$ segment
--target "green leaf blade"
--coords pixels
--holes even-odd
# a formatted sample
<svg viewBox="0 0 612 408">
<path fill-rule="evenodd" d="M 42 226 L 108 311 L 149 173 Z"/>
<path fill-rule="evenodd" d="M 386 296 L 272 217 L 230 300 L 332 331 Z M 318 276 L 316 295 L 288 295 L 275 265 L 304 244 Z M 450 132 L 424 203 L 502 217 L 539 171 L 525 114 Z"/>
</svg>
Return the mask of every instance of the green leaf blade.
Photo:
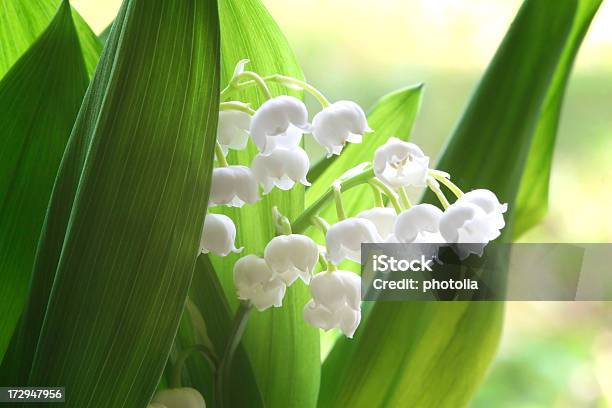
<svg viewBox="0 0 612 408">
<path fill-rule="evenodd" d="M 71 138 L 71 162 L 64 161 L 62 171 L 70 188 L 78 178 L 76 196 L 54 194 L 55 209 L 62 203 L 71 208 L 69 220 L 48 219 L 47 225 L 58 224 L 56 230 L 46 232 L 45 240 L 63 239 L 62 225 L 66 226 L 65 237 L 29 380 L 30 384 L 64 384 L 70 391 L 70 402 L 76 406 L 146 406 L 162 373 L 182 312 L 197 254 L 209 187 L 217 119 L 219 83 L 219 36 L 216 1 L 195 0 L 180 2 L 129 0 L 123 6 Z M 57 255 L 51 252 L 47 262 L 39 258 L 39 265 L 52 267 Z"/>
<path fill-rule="evenodd" d="M 454 407 L 467 405 L 475 389 L 481 381 L 494 354 L 500 336 L 503 307 L 502 302 L 435 302 L 379 302 L 372 305 L 354 340 L 339 339 L 324 365 L 320 406 L 429 406 Z M 497 193 L 501 200 L 508 203 L 512 212 L 532 138 L 551 80 L 567 42 L 567 38 L 576 10 L 575 1 L 564 1 L 553 4 L 542 0 L 526 0 L 455 130 L 437 167 L 451 172 L 458 185 L 465 189 L 488 188 Z M 504 237 L 510 237 L 512 228 L 512 215 L 508 213 L 508 223 Z M 428 192 L 423 200 L 435 203 L 435 197 Z M 373 347 L 382 352 L 368 357 Z M 383 372 L 390 373 L 388 377 L 380 377 Z M 425 388 L 436 392 L 422 392 Z M 339 382 L 335 378 L 346 378 Z"/>
<path fill-rule="evenodd" d="M 28 49 L 49 24 L 63 0 L 30 0 L 26 2 L 19 0 L 3 0 L 0 9 L 0 50 L 0 78 L 2 78 L 9 69 Z M 89 27 L 77 12 L 73 9 L 73 17 L 85 58 L 85 62 L 90 78 L 95 69 L 101 49 L 100 44 L 95 40 L 95 36 Z"/>
<path fill-rule="evenodd" d="M 575 59 L 581 44 L 595 15 L 603 0 L 579 0 L 578 8 L 572 29 L 558 66 L 554 74 L 550 88 L 542 107 L 542 112 L 532 141 L 516 201 L 515 219 L 513 235 L 517 238 L 536 224 L 545 216 L 548 206 L 549 185 L 552 167 L 554 149 L 565 93 Z"/>
<path fill-rule="evenodd" d="M 0 126 L 3 130 L 0 153 L 0 228 L 0 274 L 2 282 L 0 286 L 0 313 L 3 317 L 0 323 L 0 357 L 1 361 L 25 302 L 39 236 L 55 178 L 64 150 L 88 83 L 88 75 L 76 30 L 68 5 L 64 3 L 49 26 L 32 46 L 13 66 L 0 82 Z M 89 59 L 97 59 L 97 55 L 90 55 Z M 3 378 L 9 374 L 3 369 Z"/>
</svg>

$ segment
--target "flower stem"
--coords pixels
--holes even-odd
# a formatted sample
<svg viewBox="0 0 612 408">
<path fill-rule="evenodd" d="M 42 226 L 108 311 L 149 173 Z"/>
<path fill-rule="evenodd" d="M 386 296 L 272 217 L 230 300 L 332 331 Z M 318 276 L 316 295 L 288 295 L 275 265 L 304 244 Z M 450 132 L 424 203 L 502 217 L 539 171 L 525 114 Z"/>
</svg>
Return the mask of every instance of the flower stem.
<svg viewBox="0 0 612 408">
<path fill-rule="evenodd" d="M 216 140 L 215 151 L 215 156 L 217 160 L 220 167 L 227 167 L 228 163 L 226 159 L 221 146 L 219 142 L 217 141 Z"/>
<path fill-rule="evenodd" d="M 389 187 L 379 180 L 375 178 L 373 178 L 368 182 L 383 192 L 388 198 L 395 210 L 398 214 L 402 212 L 402 208 L 398 200 L 396 195 Z"/>
<path fill-rule="evenodd" d="M 267 99 L 272 99 L 273 96 L 263 78 L 258 74 L 254 72 L 250 71 L 244 71 L 233 80 L 235 81 L 234 88 L 241 88 L 250 81 L 248 81 L 245 83 L 239 83 L 240 79 L 244 78 L 248 78 L 252 80 L 261 90 Z"/>
<path fill-rule="evenodd" d="M 302 213 L 292 224 L 294 233 L 302 233 L 311 225 L 312 219 L 333 197 L 333 188 L 330 188 L 312 204 L 306 209 Z M 352 188 L 367 182 L 375 176 L 371 168 L 346 179 L 339 183 L 343 192 Z"/>
<path fill-rule="evenodd" d="M 318 260 L 322 270 L 327 270 L 328 268 L 328 263 L 327 261 L 321 252 L 319 252 L 319 255 Z"/>
<path fill-rule="evenodd" d="M 429 178 L 427 182 L 428 187 L 435 193 L 438 199 L 442 205 L 444 209 L 447 209 L 450 205 L 448 201 L 445 196 L 441 190 L 439 185 L 435 179 Z"/>
<path fill-rule="evenodd" d="M 278 74 L 260 77 L 264 82 L 275 82 L 292 88 L 297 87 L 313 95 L 321 105 L 324 108 L 331 104 L 327 98 L 318 89 L 304 81 L 291 77 Z M 240 89 L 244 89 L 258 84 L 255 80 L 245 81 L 245 82 L 230 84 L 221 92 L 221 97 L 225 97 L 233 91 Z"/>
<path fill-rule="evenodd" d="M 318 228 L 323 234 L 324 235 L 326 234 L 329 228 L 329 225 L 326 220 L 319 216 L 313 216 L 311 220 L 312 225 Z"/>
<path fill-rule="evenodd" d="M 276 82 L 281 84 L 295 87 L 296 86 L 300 88 L 314 96 L 321 105 L 324 108 L 330 105 L 329 100 L 317 89 L 313 86 L 304 81 L 291 77 L 278 74 L 274 74 L 263 78 L 265 82 L 266 81 Z"/>
<path fill-rule="evenodd" d="M 384 204 L 382 194 L 380 190 L 375 186 L 373 184 L 369 184 L 371 188 L 373 195 L 376 208 L 377 207 L 384 207 Z"/>
<path fill-rule="evenodd" d="M 255 114 L 255 110 L 252 109 L 248 104 L 240 102 L 234 101 L 227 101 L 229 102 L 224 102 L 220 103 L 220 111 L 227 110 L 236 110 L 244 112 L 252 116 L 253 115 Z"/>
<path fill-rule="evenodd" d="M 224 397 L 225 387 L 228 384 L 231 365 L 234 355 L 239 345 L 247 323 L 252 307 L 249 301 L 241 301 L 234 318 L 232 330 L 227 343 L 216 374 L 216 397 L 219 407 L 226 406 Z"/>
<path fill-rule="evenodd" d="M 464 194 L 462 190 L 451 181 L 447 173 L 442 172 L 434 170 L 430 170 L 429 174 L 433 177 L 438 181 L 443 184 L 458 198 L 459 198 Z"/>
<path fill-rule="evenodd" d="M 398 190 L 401 202 L 404 208 L 408 209 L 412 208 L 412 204 L 408 196 L 405 188 L 401 186 Z"/>
<path fill-rule="evenodd" d="M 176 361 L 172 368 L 170 380 L 170 388 L 181 388 L 181 376 L 182 370 L 187 359 L 189 357 L 194 353 L 198 352 L 202 353 L 210 367 L 214 376 L 217 368 L 217 359 L 213 352 L 203 345 L 199 344 L 188 347 L 181 351 L 177 357 Z"/>
<path fill-rule="evenodd" d="M 346 219 L 346 216 L 342 201 L 341 191 L 341 187 L 340 183 L 335 183 L 332 187 L 338 220 L 341 221 Z"/>
</svg>

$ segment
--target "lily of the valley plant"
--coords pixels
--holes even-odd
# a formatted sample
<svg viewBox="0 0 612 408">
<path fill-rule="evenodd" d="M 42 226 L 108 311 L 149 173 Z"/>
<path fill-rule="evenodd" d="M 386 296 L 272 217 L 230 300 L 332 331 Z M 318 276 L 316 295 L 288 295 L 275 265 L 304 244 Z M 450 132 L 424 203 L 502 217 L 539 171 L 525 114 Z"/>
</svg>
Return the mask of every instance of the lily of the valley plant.
<svg viewBox="0 0 612 408">
<path fill-rule="evenodd" d="M 505 224 L 503 215 L 507 209 L 490 190 L 479 189 L 465 193 L 453 183 L 448 173 L 430 168 L 430 158 L 415 144 L 391 137 L 387 142 L 376 150 L 372 161 L 349 170 L 331 185 L 322 202 L 335 202 L 337 219 L 328 221 L 320 216 L 321 201 L 308 208 L 293 224 L 274 207 L 274 215 L 277 236 L 270 241 L 262 254 L 243 254 L 232 267 L 236 295 L 242 302 L 239 318 L 246 319 L 251 308 L 263 311 L 272 307 L 282 307 L 287 288 L 294 284 L 308 284 L 312 298 L 304 305 L 303 316 L 306 322 L 322 330 L 338 329 L 347 337 L 352 338 L 361 320 L 361 277 L 353 272 L 337 268 L 345 260 L 360 262 L 361 243 L 461 243 L 459 255 L 462 259 L 472 254 L 481 255 L 485 245 L 499 236 Z M 213 171 L 209 207 L 213 212 L 216 206 L 242 207 L 256 202 L 275 188 L 288 191 L 298 183 L 309 187 L 307 176 L 311 159 L 301 146 L 303 134 L 310 134 L 326 151 L 328 157 L 340 154 L 347 143 L 359 143 L 372 132 L 362 108 L 353 101 L 331 102 L 312 85 L 295 78 L 279 75 L 264 77 L 245 69 L 248 59 L 237 64 L 233 77 L 221 94 L 216 150 L 216 166 Z M 235 242 L 236 226 L 228 216 L 210 212 L 205 218 L 201 242 L 201 252 L 225 256 L 232 252 L 241 253 Z M 362 184 L 371 185 L 376 207 L 355 214 L 346 214 L 342 202 L 343 186 L 353 187 Z M 305 104 L 299 99 L 286 95 L 272 97 L 267 82 L 281 83 L 291 89 L 300 88 L 314 96 L 323 108 L 310 119 Z M 242 89 L 257 86 L 267 99 L 255 111 L 250 105 L 238 100 L 228 100 L 229 95 Z M 442 208 L 429 204 L 413 205 L 408 198 L 407 187 L 425 187 L 433 190 Z M 251 141 L 260 151 L 250 163 L 227 163 L 228 150 L 244 150 Z M 193 398 L 194 389 L 177 388 L 153 401 L 173 408 L 172 398 Z M 321 246 L 303 233 L 311 226 L 321 229 L 326 241 Z M 441 187 L 446 187 L 454 197 L 452 205 Z M 314 274 L 317 263 L 323 265 L 325 271 Z M 204 407 L 203 401 L 189 406 Z"/>
</svg>

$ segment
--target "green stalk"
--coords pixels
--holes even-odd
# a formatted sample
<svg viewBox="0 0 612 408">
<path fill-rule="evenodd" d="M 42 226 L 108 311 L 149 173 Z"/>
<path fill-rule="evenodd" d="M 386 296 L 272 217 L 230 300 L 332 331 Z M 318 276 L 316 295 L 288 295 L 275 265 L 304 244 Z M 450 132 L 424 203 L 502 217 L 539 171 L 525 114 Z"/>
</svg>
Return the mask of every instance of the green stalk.
<svg viewBox="0 0 612 408">
<path fill-rule="evenodd" d="M 369 180 L 370 185 L 374 186 L 383 192 L 388 198 L 395 210 L 398 214 L 402 212 L 402 208 L 394 192 L 385 184 L 376 178 L 371 178 L 373 179 Z"/>
<path fill-rule="evenodd" d="M 332 198 L 333 200 L 334 193 L 333 188 L 329 188 L 323 195 L 318 198 L 315 202 L 302 212 L 302 214 L 292 223 L 294 233 L 300 234 L 304 232 L 311 224 L 312 217 L 318 214 L 321 209 L 325 207 Z M 343 192 L 359 185 L 364 184 L 374 177 L 373 169 L 369 169 L 360 173 L 341 182 L 340 181 L 340 186 Z"/>
<path fill-rule="evenodd" d="M 405 188 L 401 186 L 398 190 L 401 202 L 404 207 L 404 208 L 408 209 L 412 208 L 412 204 L 408 196 Z"/>
<path fill-rule="evenodd" d="M 230 102 L 224 102 L 220 103 L 220 111 L 227 110 L 236 110 L 244 112 L 250 115 L 254 115 L 256 111 L 252 109 L 249 105 L 244 103 L 232 101 L 228 101 Z"/>
<path fill-rule="evenodd" d="M 375 186 L 371 184 L 369 184 L 371 188 L 373 195 L 376 207 L 385 207 L 381 191 Z"/>
<path fill-rule="evenodd" d="M 448 201 L 443 193 L 437 184 L 434 180 L 429 179 L 427 182 L 428 187 L 433 191 L 442 205 L 445 210 L 450 206 L 449 202 Z"/>
<path fill-rule="evenodd" d="M 256 73 L 251 71 L 243 71 L 236 79 L 237 82 L 239 79 L 244 77 L 251 78 L 264 94 L 267 99 L 272 99 L 273 96 L 267 85 L 262 77 Z M 240 88 L 242 84 L 239 84 L 234 86 Z"/>
<path fill-rule="evenodd" d="M 189 357 L 194 353 L 198 352 L 202 353 L 212 371 L 213 375 L 216 373 L 217 367 L 217 359 L 213 352 L 203 345 L 199 344 L 186 348 L 180 352 L 174 365 L 173 364 L 170 380 L 170 388 L 181 388 L 181 374 L 185 363 L 188 357 Z"/>
<path fill-rule="evenodd" d="M 341 189 L 340 185 L 334 185 L 333 187 L 332 185 L 334 199 L 336 207 L 337 217 L 339 221 L 345 220 L 346 219 L 346 215 L 342 201 L 341 190 Z"/>
<path fill-rule="evenodd" d="M 458 198 L 459 198 L 464 194 L 462 190 L 457 186 L 448 178 L 434 170 L 429 172 L 431 176 L 432 176 L 438 181 L 444 185 Z"/>
<path fill-rule="evenodd" d="M 252 305 L 247 301 L 241 301 L 233 321 L 233 326 L 216 374 L 216 398 L 218 407 L 225 407 L 224 398 L 225 387 L 229 380 L 230 369 L 232 361 L 246 327 L 250 313 L 252 309 Z"/>
</svg>

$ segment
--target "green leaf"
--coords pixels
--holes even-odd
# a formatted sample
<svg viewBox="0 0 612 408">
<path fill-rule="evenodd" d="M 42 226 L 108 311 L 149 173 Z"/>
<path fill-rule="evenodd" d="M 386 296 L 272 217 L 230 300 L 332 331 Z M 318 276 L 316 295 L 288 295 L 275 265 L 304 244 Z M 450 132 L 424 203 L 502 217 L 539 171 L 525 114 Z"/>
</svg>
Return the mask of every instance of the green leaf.
<svg viewBox="0 0 612 408">
<path fill-rule="evenodd" d="M 566 88 L 576 56 L 592 20 L 603 0 L 579 0 L 578 8 L 571 32 L 548 91 L 531 145 L 515 206 L 514 236 L 517 237 L 532 227 L 542 219 L 546 213 L 548 204 L 549 183 L 556 137 Z"/>
<path fill-rule="evenodd" d="M 326 159 L 315 166 L 309 173 L 309 180 L 313 184 L 306 192 L 306 206 L 310 206 L 329 189 L 333 182 L 346 171 L 364 162 L 372 162 L 375 150 L 386 142 L 390 137 L 397 137 L 403 140 L 409 140 L 416 117 L 420 109 L 423 95 L 423 84 L 414 86 L 403 88 L 385 95 L 372 107 L 367 116 L 369 125 L 375 131 L 365 136 L 362 144 L 347 144 L 341 155 Z M 347 213 L 353 215 L 374 205 L 374 201 L 368 186 L 359 186 L 343 193 L 343 204 Z M 325 218 L 330 219 L 335 217 L 334 207 L 331 205 L 320 214 Z"/>
<path fill-rule="evenodd" d="M 224 294 L 216 273 L 207 255 L 200 255 L 196 265 L 196 269 L 190 290 L 187 312 L 183 317 L 177 340 L 181 343 L 182 348 L 188 347 L 196 343 L 203 344 L 209 340 L 218 358 L 221 357 L 229 340 L 233 320 L 230 307 Z M 263 405 L 250 362 L 243 347 L 240 345 L 234 356 L 230 375 L 231 383 L 223 397 L 228 406 L 240 406 L 259 407 Z M 199 361 L 188 361 L 187 367 L 190 383 L 202 392 L 205 397 L 213 395 L 213 381 L 208 364 L 201 358 Z M 185 321 L 185 316 L 189 314 L 189 321 Z M 212 405 L 212 399 L 206 398 Z"/>
<path fill-rule="evenodd" d="M 103 45 L 106 44 L 112 28 L 113 22 L 111 22 L 98 36 L 98 38 L 99 42 Z"/>
<path fill-rule="evenodd" d="M 0 48 L 0 78 L 2 78 L 9 69 L 26 51 L 49 24 L 59 7 L 61 0 L 2 0 L 0 7 Z M 73 10 L 73 16 L 82 49 L 85 56 L 85 63 L 89 76 L 93 75 L 101 48 L 93 33 L 89 27 L 77 12 Z"/>
<path fill-rule="evenodd" d="M 182 313 L 198 250 L 201 227 L 206 209 L 217 121 L 219 82 L 219 31 L 216 2 L 203 0 L 172 2 L 161 0 L 127 0 L 122 7 L 77 120 L 55 186 L 36 265 L 32 302 L 41 302 L 49 282 L 53 282 L 29 379 L 30 384 L 60 384 L 69 390 L 69 403 L 74 406 L 139 407 L 147 404 L 162 374 Z"/>
<path fill-rule="evenodd" d="M 0 82 L 0 127 L 3 131 L 0 146 L 0 246 L 0 360 L 4 355 L 25 303 L 38 240 L 53 185 L 67 141 L 89 82 L 83 55 L 68 4 L 64 2 L 52 22 L 25 54 L 16 62 Z M 10 374 L 8 370 L 2 369 L 0 373 L 0 381 Z M 97 61 L 99 55 L 88 53 L 86 58 Z"/>
<path fill-rule="evenodd" d="M 302 317 L 302 310 L 309 297 L 308 287 L 297 282 L 288 289 L 281 308 L 251 313 L 243 341 L 253 369 L 264 404 L 268 407 L 314 407 L 317 398 L 320 372 L 319 341 L 317 330 L 305 323 Z M 236 63 L 246 57 L 252 62 L 246 67 L 263 75 L 279 73 L 303 79 L 303 74 L 292 51 L 279 28 L 259 0 L 219 0 L 222 46 L 222 84 L 226 84 L 231 77 Z M 302 211 L 304 204 L 304 193 L 302 187 L 297 186 L 288 192 L 274 191 L 255 205 L 246 205 L 240 209 L 215 208 L 231 217 L 238 227 L 237 244 L 245 247 L 243 254 L 262 253 L 265 246 L 275 234 L 271 212 L 273 206 L 278 206 L 281 212 L 290 218 L 294 218 Z M 231 255 L 223 258 L 211 255 L 211 259 L 233 311 L 237 308 L 237 299 L 232 277 L 233 265 L 239 256 Z M 249 164 L 257 152 L 256 147 L 251 143 L 245 151 L 230 152 L 228 159 L 230 164 Z M 239 100 L 250 103 L 256 108 L 264 101 L 263 96 L 254 88 L 233 95 Z M 287 93 L 287 89 L 271 83 L 270 88 L 275 95 Z M 206 273 L 198 268 L 195 275 Z M 290 91 L 292 95 L 301 96 L 297 91 Z"/>
<path fill-rule="evenodd" d="M 483 377 L 494 354 L 500 334 L 503 306 L 502 302 L 435 302 L 377 302 L 370 307 L 369 316 L 362 324 L 354 340 L 339 339 L 324 365 L 319 404 L 323 407 L 346 406 L 377 406 L 454 407 L 466 405 Z M 545 0 L 527 0 L 523 5 L 458 124 L 443 154 L 438 167 L 451 172 L 458 184 L 466 189 L 489 188 L 510 205 L 509 221 L 504 236 L 511 237 L 514 204 L 529 148 L 551 80 L 564 49 L 576 10 L 576 1 L 564 0 L 553 4 Z M 428 193 L 424 199 L 430 203 L 436 199 Z"/>
</svg>

